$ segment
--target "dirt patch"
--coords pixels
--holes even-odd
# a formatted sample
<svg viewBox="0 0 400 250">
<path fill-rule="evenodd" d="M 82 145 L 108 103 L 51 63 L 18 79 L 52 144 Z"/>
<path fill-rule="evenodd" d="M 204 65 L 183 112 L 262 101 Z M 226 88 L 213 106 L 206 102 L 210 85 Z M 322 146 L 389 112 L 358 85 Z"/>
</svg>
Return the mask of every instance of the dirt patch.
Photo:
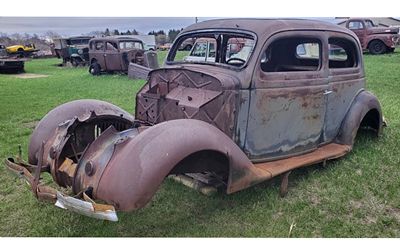
<svg viewBox="0 0 400 250">
<path fill-rule="evenodd" d="M 26 73 L 21 73 L 23 74 L 19 74 L 13 75 L 14 77 L 22 79 L 27 79 L 40 78 L 44 78 L 49 76 L 47 75 L 40 74 Z"/>
<path fill-rule="evenodd" d="M 369 196 L 369 198 L 365 198 L 362 200 L 357 201 L 353 200 L 350 201 L 350 210 L 352 211 L 361 209 L 362 210 L 368 211 L 365 217 L 361 219 L 363 224 L 374 224 L 378 222 L 378 216 L 385 215 L 391 217 L 400 222 L 400 208 L 394 207 L 379 200 L 373 196 Z M 353 214 L 351 211 L 348 216 L 353 219 Z"/>
<path fill-rule="evenodd" d="M 395 207 L 393 207 L 389 206 L 391 207 L 386 207 L 385 212 L 386 210 L 386 213 L 390 215 L 396 219 L 396 220 L 400 222 L 400 209 Z"/>
</svg>

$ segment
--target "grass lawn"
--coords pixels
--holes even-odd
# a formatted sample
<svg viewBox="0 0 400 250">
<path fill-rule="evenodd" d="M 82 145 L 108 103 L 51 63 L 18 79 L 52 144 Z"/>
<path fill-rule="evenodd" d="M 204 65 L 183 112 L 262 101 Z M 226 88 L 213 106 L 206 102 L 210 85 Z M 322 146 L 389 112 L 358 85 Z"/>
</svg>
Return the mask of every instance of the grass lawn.
<svg viewBox="0 0 400 250">
<path fill-rule="evenodd" d="M 294 171 L 290 177 L 289 192 L 286 198 L 279 198 L 279 177 L 232 195 L 219 193 L 211 197 L 207 197 L 167 179 L 148 206 L 136 212 L 119 214 L 119 223 L 96 220 L 60 209 L 49 203 L 39 202 L 35 199 L 25 183 L 7 171 L 1 161 L 0 174 L 0 236 L 148 236 L 152 237 L 163 236 L 183 237 L 187 236 L 264 237 L 287 237 L 292 224 L 291 237 L 400 237 L 400 51 L 389 55 L 377 56 L 365 55 L 367 79 L 367 88 L 378 96 L 389 124 L 381 138 L 375 139 L 365 134 L 359 135 L 353 152 L 341 159 L 329 162 L 325 167 L 315 166 Z M 48 78 L 18 79 L 10 75 L 0 75 L 0 160 L 16 153 L 18 144 L 22 144 L 24 156 L 26 160 L 28 140 L 36 122 L 57 105 L 76 99 L 87 98 L 101 99 L 115 104 L 130 112 L 134 112 L 134 95 L 145 82 L 141 80 L 135 81 L 128 79 L 126 75 L 105 75 L 93 77 L 83 68 L 74 69 L 57 67 L 58 59 L 40 59 L 26 63 L 27 73 L 46 74 Z"/>
</svg>

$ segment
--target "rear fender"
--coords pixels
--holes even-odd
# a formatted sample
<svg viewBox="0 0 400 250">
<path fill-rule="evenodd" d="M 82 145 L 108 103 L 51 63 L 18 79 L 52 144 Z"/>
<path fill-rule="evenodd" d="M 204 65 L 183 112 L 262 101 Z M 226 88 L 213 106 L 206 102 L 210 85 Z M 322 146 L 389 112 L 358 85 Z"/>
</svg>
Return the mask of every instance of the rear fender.
<svg viewBox="0 0 400 250">
<path fill-rule="evenodd" d="M 361 91 L 354 100 L 351 107 L 347 113 L 341 125 L 336 141 L 337 143 L 344 144 L 352 146 L 354 142 L 358 130 L 364 121 L 366 126 L 370 127 L 376 131 L 377 135 L 380 135 L 382 131 L 383 121 L 382 113 L 380 104 L 377 98 L 371 92 L 367 91 Z"/>
<path fill-rule="evenodd" d="M 129 137 L 115 145 L 115 150 L 110 160 L 106 162 L 107 166 L 94 166 L 102 169 L 102 175 L 96 188 L 93 189 L 93 197 L 114 205 L 118 210 L 127 211 L 135 210 L 146 205 L 155 193 L 166 176 L 173 172 L 175 167 L 186 158 L 196 152 L 207 151 L 215 152 L 225 157 L 229 165 L 227 193 L 233 192 L 253 184 L 256 179 L 253 172 L 254 167 L 247 157 L 237 145 L 227 136 L 217 128 L 205 122 L 192 119 L 181 119 L 163 122 L 148 128 L 133 137 Z M 88 186 L 81 186 L 77 191 L 88 189 Z M 78 174 L 83 171 L 83 166 L 78 168 Z M 185 172 L 185 169 L 180 169 L 180 172 Z M 86 183 L 91 183 L 86 177 Z M 208 168 L 212 170 L 213 164 Z M 196 171 L 192 169 L 187 171 Z"/>
</svg>

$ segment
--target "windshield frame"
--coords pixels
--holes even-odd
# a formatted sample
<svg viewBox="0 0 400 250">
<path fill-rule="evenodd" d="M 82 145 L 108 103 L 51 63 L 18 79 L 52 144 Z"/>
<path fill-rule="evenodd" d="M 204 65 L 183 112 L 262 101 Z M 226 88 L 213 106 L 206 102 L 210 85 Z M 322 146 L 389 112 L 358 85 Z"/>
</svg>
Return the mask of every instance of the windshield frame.
<svg viewBox="0 0 400 250">
<path fill-rule="evenodd" d="M 197 30 L 183 33 L 178 35 L 173 44 L 169 52 L 165 61 L 165 65 L 182 65 L 186 64 L 205 65 L 211 65 L 219 67 L 231 69 L 236 71 L 240 71 L 247 67 L 247 66 L 252 59 L 258 42 L 258 38 L 256 33 L 247 30 L 235 29 L 205 29 L 201 30 Z M 249 56 L 245 63 L 239 67 L 222 63 L 215 62 L 197 61 L 172 61 L 175 57 L 178 50 L 182 42 L 188 38 L 198 35 L 200 39 L 201 38 L 205 38 L 200 36 L 209 34 L 223 34 L 236 35 L 251 38 L 254 40 L 254 43 Z"/>
</svg>

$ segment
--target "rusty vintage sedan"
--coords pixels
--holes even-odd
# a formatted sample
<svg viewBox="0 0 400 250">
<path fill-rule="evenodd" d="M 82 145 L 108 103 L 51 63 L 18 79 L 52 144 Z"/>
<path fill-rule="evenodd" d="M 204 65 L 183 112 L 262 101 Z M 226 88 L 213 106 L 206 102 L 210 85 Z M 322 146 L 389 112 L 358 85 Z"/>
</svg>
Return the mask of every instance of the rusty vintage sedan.
<svg viewBox="0 0 400 250">
<path fill-rule="evenodd" d="M 145 51 L 143 42 L 139 39 L 128 36 L 110 36 L 108 37 L 94 38 L 89 41 L 89 60 L 90 64 L 89 69 L 89 73 L 93 75 L 98 75 L 102 72 L 128 72 L 129 65 L 132 63 L 146 67 L 152 68 L 156 67 L 155 63 L 157 60 L 157 53 L 150 51 Z"/>
<path fill-rule="evenodd" d="M 152 198 L 165 178 L 171 175 L 184 175 L 204 184 L 217 186 L 229 194 L 245 189 L 276 176 L 282 175 L 281 194 L 285 194 L 290 170 L 320 163 L 343 156 L 351 151 L 358 130 L 364 128 L 369 129 L 380 135 L 384 123 L 381 109 L 378 99 L 365 89 L 365 76 L 361 46 L 355 34 L 350 30 L 324 22 L 307 20 L 225 19 L 207 21 L 189 26 L 180 33 L 169 52 L 164 67 L 150 72 L 147 82 L 136 95 L 136 107 L 134 116 L 112 104 L 97 100 L 77 100 L 58 106 L 47 114 L 36 127 L 30 139 L 28 163 L 19 157 L 6 159 L 8 168 L 21 174 L 28 180 L 36 197 L 55 201 L 57 206 L 102 219 L 117 220 L 116 211 L 132 211 L 144 207 Z M 197 48 L 198 60 L 183 60 L 179 47 L 187 40 L 212 40 L 213 49 Z M 55 190 L 39 182 L 40 172 L 49 171 L 57 184 L 70 189 L 73 195 Z"/>
</svg>

